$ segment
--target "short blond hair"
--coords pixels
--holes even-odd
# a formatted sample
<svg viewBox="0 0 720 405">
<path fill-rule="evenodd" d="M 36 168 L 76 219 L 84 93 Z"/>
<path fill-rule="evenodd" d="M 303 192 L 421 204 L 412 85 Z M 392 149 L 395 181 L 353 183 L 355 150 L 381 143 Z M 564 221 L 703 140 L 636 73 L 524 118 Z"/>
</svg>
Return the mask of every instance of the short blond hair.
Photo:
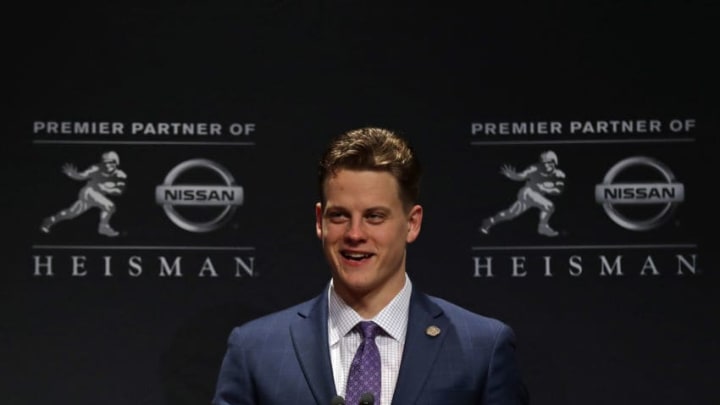
<svg viewBox="0 0 720 405">
<path fill-rule="evenodd" d="M 356 170 L 387 171 L 398 181 L 401 201 L 407 210 L 418 201 L 421 175 L 421 169 L 419 161 L 413 149 L 407 141 L 394 132 L 386 129 L 373 127 L 367 127 L 349 131 L 336 136 L 330 143 L 319 161 L 318 179 L 321 202 L 325 203 L 324 187 L 326 179 L 341 169 Z"/>
</svg>

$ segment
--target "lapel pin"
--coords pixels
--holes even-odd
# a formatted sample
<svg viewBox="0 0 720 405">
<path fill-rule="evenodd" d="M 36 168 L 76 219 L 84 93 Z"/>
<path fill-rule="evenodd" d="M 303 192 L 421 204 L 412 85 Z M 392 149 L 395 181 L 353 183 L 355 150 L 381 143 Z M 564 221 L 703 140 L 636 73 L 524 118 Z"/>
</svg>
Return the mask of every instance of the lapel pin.
<svg viewBox="0 0 720 405">
<path fill-rule="evenodd" d="M 436 337 L 437 336 L 441 333 L 441 329 L 438 327 L 434 325 L 430 325 L 432 326 L 427 327 L 426 332 L 427 335 L 432 337 Z"/>
</svg>

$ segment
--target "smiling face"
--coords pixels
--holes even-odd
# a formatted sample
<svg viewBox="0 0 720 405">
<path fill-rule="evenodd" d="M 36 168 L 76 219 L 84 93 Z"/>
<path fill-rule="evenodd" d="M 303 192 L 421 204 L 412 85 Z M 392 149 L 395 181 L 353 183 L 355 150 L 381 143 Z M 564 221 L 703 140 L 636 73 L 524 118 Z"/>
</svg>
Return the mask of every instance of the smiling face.
<svg viewBox="0 0 720 405">
<path fill-rule="evenodd" d="M 423 213 L 421 205 L 413 205 L 406 210 L 401 202 L 398 181 L 387 171 L 353 170 L 342 169 L 327 178 L 324 185 L 325 205 L 316 203 L 316 232 L 322 243 L 325 255 L 331 268 L 335 291 L 349 304 L 368 297 L 383 307 L 388 302 L 402 289 L 405 279 L 405 260 L 406 244 L 414 241 L 419 234 Z"/>
</svg>

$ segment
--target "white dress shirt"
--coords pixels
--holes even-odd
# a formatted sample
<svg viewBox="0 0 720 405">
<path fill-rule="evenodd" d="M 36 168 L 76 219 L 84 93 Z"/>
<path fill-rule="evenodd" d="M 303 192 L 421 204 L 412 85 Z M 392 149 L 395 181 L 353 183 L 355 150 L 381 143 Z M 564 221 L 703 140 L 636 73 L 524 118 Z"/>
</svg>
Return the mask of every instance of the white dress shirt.
<svg viewBox="0 0 720 405">
<path fill-rule="evenodd" d="M 328 337 L 330 354 L 336 390 L 338 395 L 345 396 L 348 371 L 357 350 L 363 339 L 360 333 L 353 329 L 359 321 L 373 321 L 381 327 L 384 332 L 377 336 L 375 340 L 378 347 L 381 359 L 381 405 L 390 405 L 391 403 L 401 363 L 407 328 L 410 299 L 412 288 L 409 278 L 406 273 L 404 288 L 372 319 L 364 319 L 341 299 L 335 292 L 331 281 L 329 291 L 328 303 L 329 307 L 328 326 Z"/>
</svg>

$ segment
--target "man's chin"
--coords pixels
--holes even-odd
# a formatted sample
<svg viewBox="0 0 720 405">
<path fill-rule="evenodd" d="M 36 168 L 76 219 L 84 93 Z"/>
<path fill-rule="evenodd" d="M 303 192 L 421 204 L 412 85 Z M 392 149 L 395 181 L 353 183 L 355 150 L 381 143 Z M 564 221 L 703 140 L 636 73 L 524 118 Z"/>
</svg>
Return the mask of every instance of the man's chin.
<svg viewBox="0 0 720 405">
<path fill-rule="evenodd" d="M 334 285 L 341 290 L 349 293 L 353 295 L 364 295 L 373 290 L 376 285 L 365 277 L 357 277 L 353 275 L 344 274 L 343 276 L 337 277 L 334 280 Z"/>
</svg>

